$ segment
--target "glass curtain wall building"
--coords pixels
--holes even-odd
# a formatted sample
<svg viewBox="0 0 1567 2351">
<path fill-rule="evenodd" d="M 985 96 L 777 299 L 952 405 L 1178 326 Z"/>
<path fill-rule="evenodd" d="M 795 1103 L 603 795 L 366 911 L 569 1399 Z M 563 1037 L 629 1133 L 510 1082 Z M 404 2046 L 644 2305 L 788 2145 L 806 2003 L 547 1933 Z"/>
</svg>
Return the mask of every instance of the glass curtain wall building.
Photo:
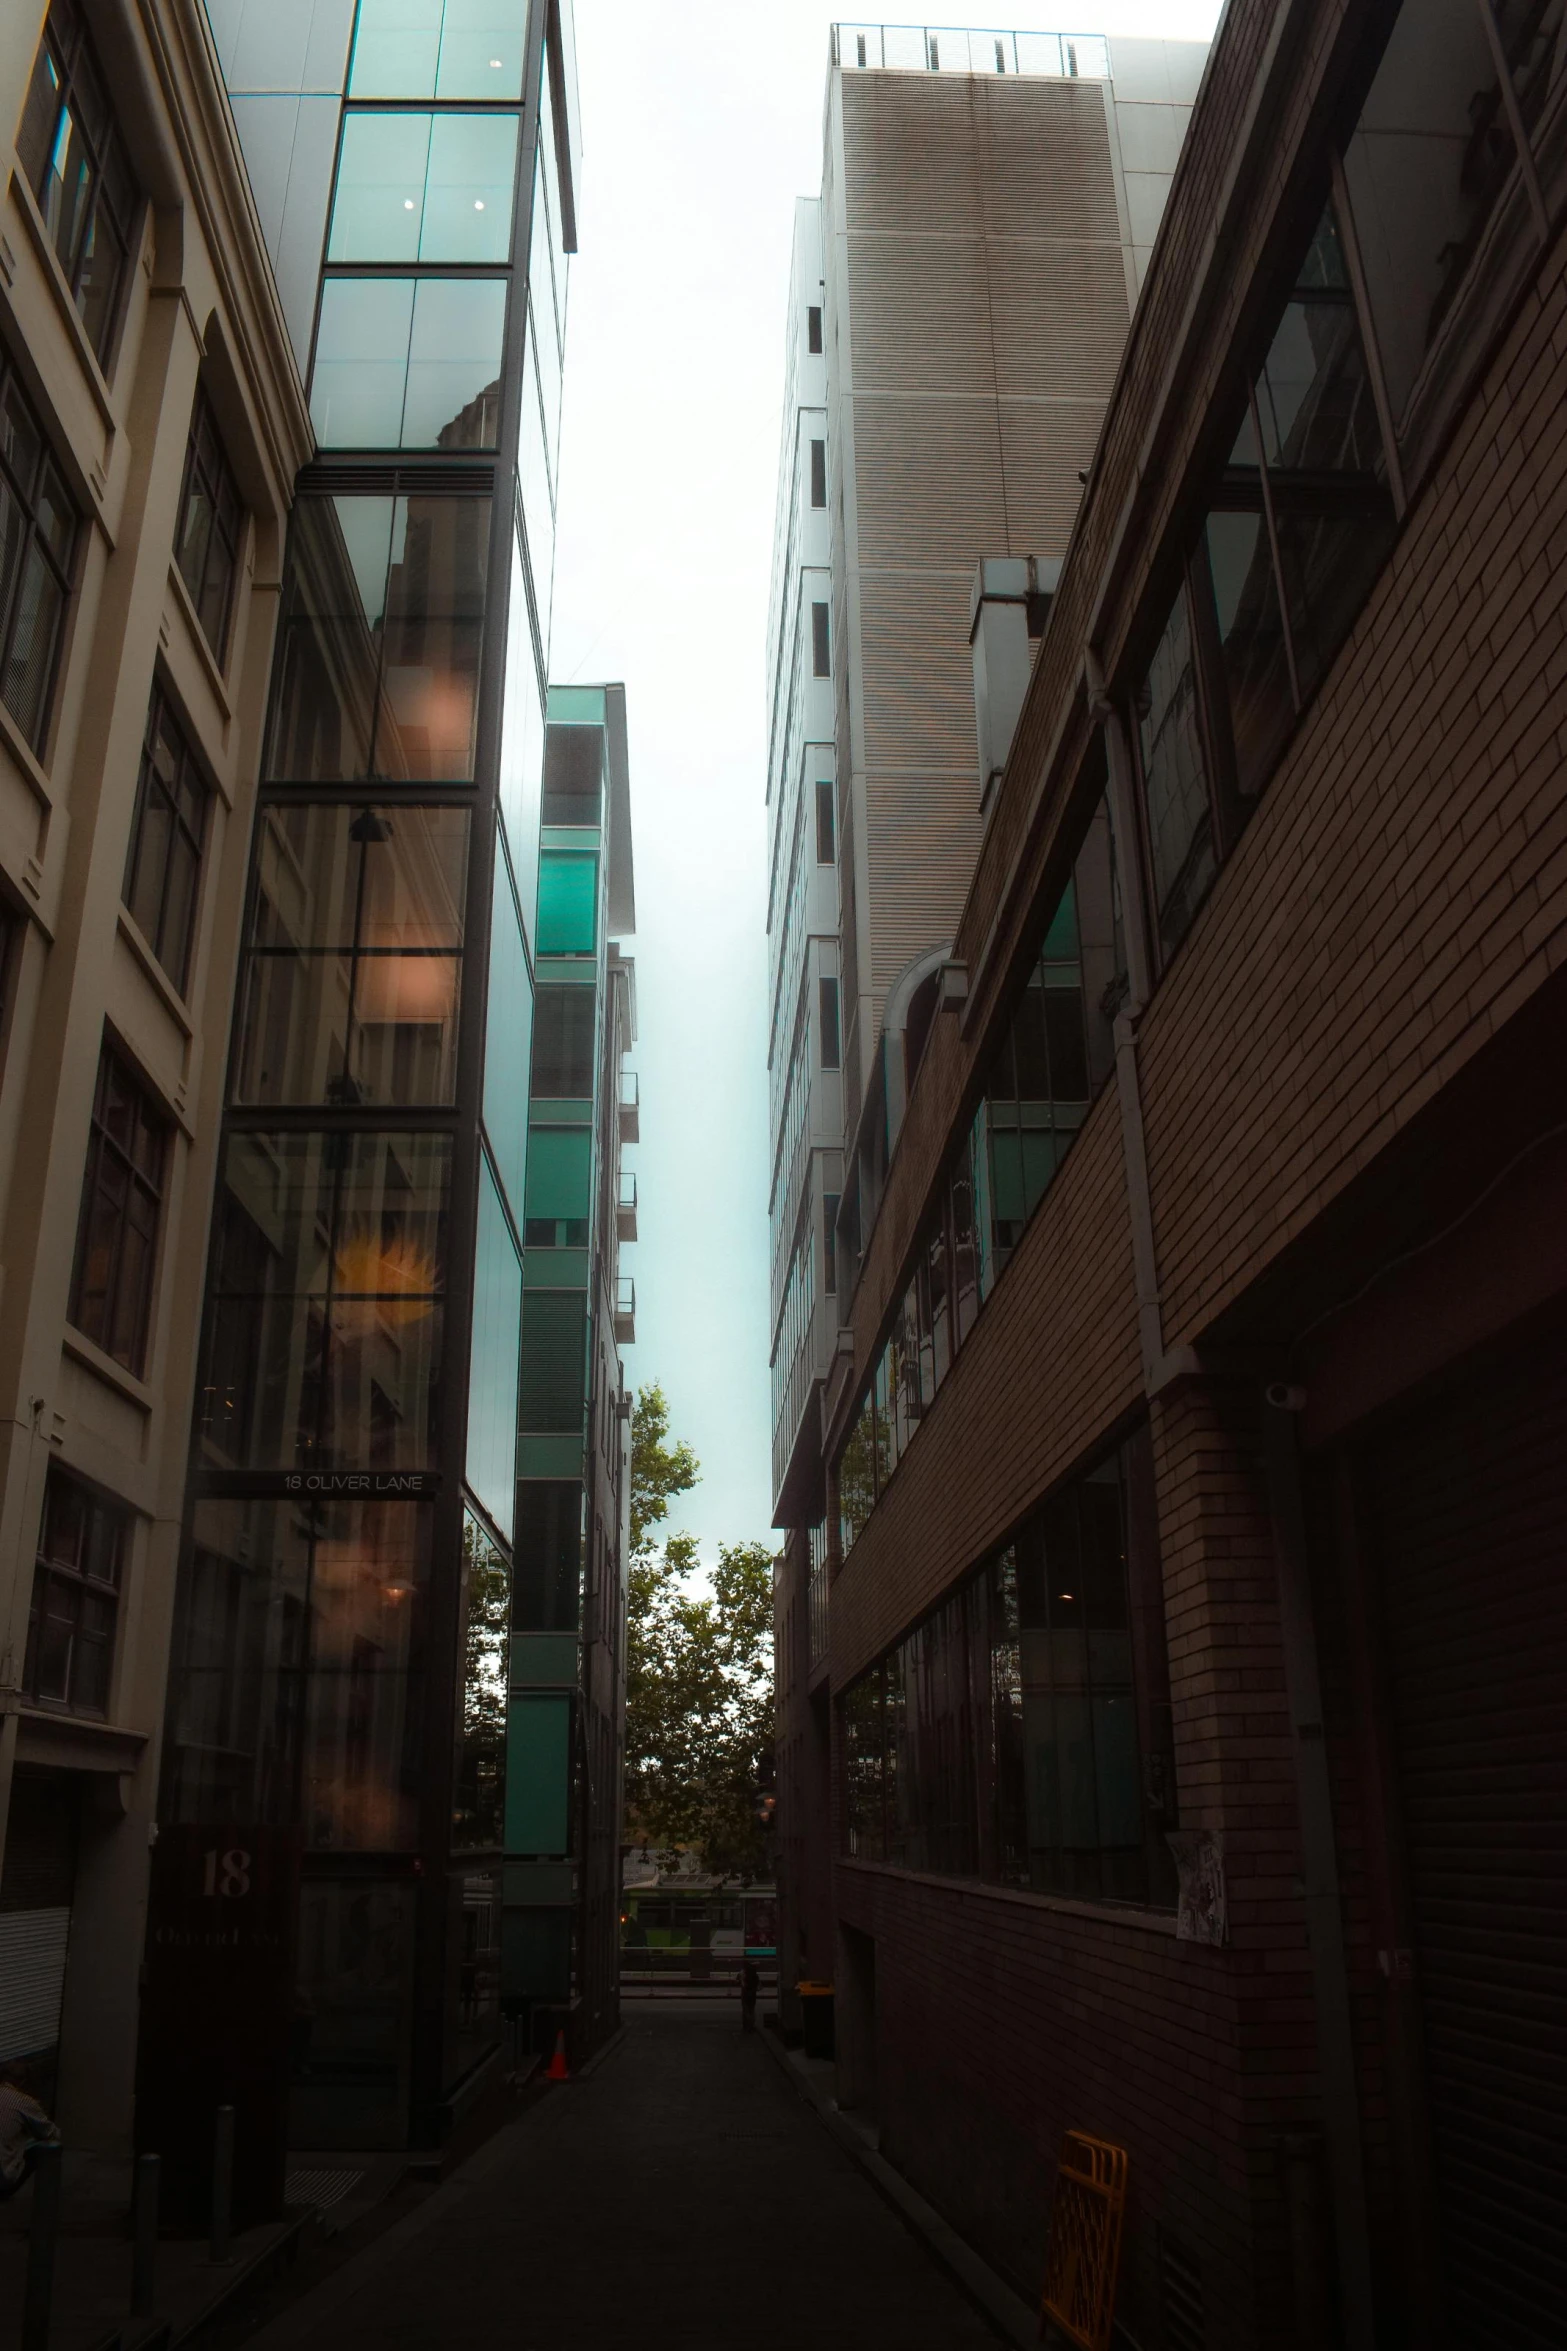
<svg viewBox="0 0 1567 2351">
<path fill-rule="evenodd" d="M 189 1503 L 171 1660 L 160 1822 L 236 1826 L 291 1846 L 299 1872 L 290 2143 L 368 2147 L 433 2136 L 501 2045 L 504 2013 L 525 2012 L 542 1980 L 502 1971 L 503 1852 L 520 1782 L 507 1776 L 506 1646 L 519 1536 L 516 1473 L 542 776 L 567 257 L 574 244 L 575 86 L 569 9 L 505 0 L 330 0 L 279 24 L 254 0 L 213 0 L 213 26 L 307 385 L 319 451 L 300 479 L 286 559 L 210 1247 Z"/>
</svg>

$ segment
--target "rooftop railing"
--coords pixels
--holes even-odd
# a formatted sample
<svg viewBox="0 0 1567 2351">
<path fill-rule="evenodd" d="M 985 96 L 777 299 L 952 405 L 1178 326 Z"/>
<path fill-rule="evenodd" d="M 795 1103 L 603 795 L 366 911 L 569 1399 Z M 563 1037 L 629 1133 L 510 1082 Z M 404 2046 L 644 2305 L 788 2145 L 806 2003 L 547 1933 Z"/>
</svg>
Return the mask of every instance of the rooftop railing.
<svg viewBox="0 0 1567 2351">
<path fill-rule="evenodd" d="M 841 24 L 833 26 L 833 61 L 845 70 L 886 70 L 1095 79 L 1110 79 L 1109 43 L 1102 35 L 956 28 L 936 26 Z"/>
</svg>

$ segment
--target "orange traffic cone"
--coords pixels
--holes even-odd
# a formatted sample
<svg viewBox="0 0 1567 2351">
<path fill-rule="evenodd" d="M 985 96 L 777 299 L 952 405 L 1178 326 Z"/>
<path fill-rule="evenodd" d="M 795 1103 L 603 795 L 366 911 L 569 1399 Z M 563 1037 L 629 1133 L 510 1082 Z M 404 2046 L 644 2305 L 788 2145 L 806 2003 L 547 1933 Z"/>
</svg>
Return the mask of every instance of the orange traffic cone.
<svg viewBox="0 0 1567 2351">
<path fill-rule="evenodd" d="M 546 2070 L 545 2079 L 554 2082 L 564 2082 L 570 2079 L 565 2050 L 564 2033 L 562 2029 L 557 2031 L 554 2053 Z"/>
</svg>

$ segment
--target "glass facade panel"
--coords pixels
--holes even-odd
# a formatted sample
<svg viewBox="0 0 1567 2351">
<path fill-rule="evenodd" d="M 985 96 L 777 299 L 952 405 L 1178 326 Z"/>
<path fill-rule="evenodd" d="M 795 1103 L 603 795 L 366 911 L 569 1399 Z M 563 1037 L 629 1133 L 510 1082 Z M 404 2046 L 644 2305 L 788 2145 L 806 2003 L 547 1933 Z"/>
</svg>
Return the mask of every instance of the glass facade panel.
<svg viewBox="0 0 1567 2351">
<path fill-rule="evenodd" d="M 457 781 L 472 777 L 490 514 L 489 498 L 416 497 L 396 500 L 386 600 L 381 697 L 374 751 L 376 773 L 394 778 Z"/>
<path fill-rule="evenodd" d="M 526 1192 L 527 1219 L 586 1219 L 590 1213 L 592 1192 L 593 1133 L 589 1128 L 546 1127 L 535 1125 L 530 1134 Z"/>
<path fill-rule="evenodd" d="M 511 1610 L 511 1572 L 505 1557 L 473 1515 L 464 1515 L 465 1618 L 462 1746 L 454 1802 L 453 1847 L 457 1852 L 499 1847 L 502 1839 L 506 1756 L 505 1715 L 508 1633 Z"/>
<path fill-rule="evenodd" d="M 311 1850 L 410 1850 L 416 1844 L 419 1785 L 418 1734 L 430 1566 L 431 1512 L 428 1504 L 360 1501 L 249 1500 L 197 1502 L 175 1628 L 164 1804 L 168 1818 L 187 1821 L 247 1819 L 302 1827 Z"/>
<path fill-rule="evenodd" d="M 254 1104 L 444 1102 L 453 1099 L 469 818 L 461 809 L 395 807 L 387 811 L 339 804 L 266 809 L 259 824 L 240 1025 L 231 1081 L 236 1101 Z"/>
<path fill-rule="evenodd" d="M 323 1878 L 312 1873 L 301 1888 L 296 1985 L 295 2055 L 289 2126 L 291 2144 L 322 2148 L 368 2149 L 404 2145 L 407 2123 L 417 1910 L 415 1885 L 404 1879 L 392 1884 L 365 1878 Z"/>
<path fill-rule="evenodd" d="M 236 1133 L 227 1137 L 218 1198 L 198 1418 L 207 1458 L 235 1469 L 422 1469 L 434 1466 L 451 1142 L 441 1135 Z"/>
<path fill-rule="evenodd" d="M 484 1124 L 504 1191 L 517 1221 L 521 1220 L 528 1138 L 528 1075 L 534 1023 L 534 994 L 503 840 L 498 834 L 495 861 L 485 1051 Z"/>
<path fill-rule="evenodd" d="M 333 278 L 323 284 L 311 384 L 311 415 L 318 442 L 324 447 L 388 448 L 401 441 L 415 282 L 411 279 Z"/>
<path fill-rule="evenodd" d="M 587 985 L 541 985 L 537 995 L 532 1072 L 532 1094 L 548 1100 L 588 1100 L 593 1096 L 597 1030 L 597 992 Z"/>
<path fill-rule="evenodd" d="M 1186 591 L 1183 586 L 1176 597 L 1144 681 L 1134 700 L 1148 826 L 1160 947 L 1165 960 L 1173 954 L 1211 885 L 1217 862 L 1198 719 L 1196 675 Z"/>
<path fill-rule="evenodd" d="M 524 1481 L 518 1487 L 514 1577 L 513 1627 L 519 1631 L 574 1631 L 578 1629 L 580 1608 L 583 1488 L 574 1481 Z"/>
<path fill-rule="evenodd" d="M 533 942 L 537 914 L 540 801 L 545 732 L 538 663 L 524 577 L 519 525 L 511 537 L 505 685 L 500 751 L 499 793 L 525 935 Z"/>
<path fill-rule="evenodd" d="M 518 1363 L 522 1302 L 522 1267 L 487 1156 L 481 1160 L 470 1372 L 467 1448 L 467 1483 L 503 1535 L 510 1539 L 513 1524 L 518 1418 Z"/>
<path fill-rule="evenodd" d="M 331 263 L 378 262 L 505 263 L 510 254 L 518 117 L 511 113 L 440 113 L 382 112 L 351 110 L 344 119 L 327 259 Z"/>
<path fill-rule="evenodd" d="M 597 945 L 598 859 L 592 853 L 550 852 L 541 855 L 538 921 L 538 950 L 541 955 L 594 953 Z"/>
<path fill-rule="evenodd" d="M 543 640 L 548 645 L 551 619 L 555 528 L 552 467 L 546 444 L 540 388 L 534 356 L 529 354 L 520 394 L 518 469 L 519 492 L 529 563 Z"/>
<path fill-rule="evenodd" d="M 334 277 L 324 283 L 312 379 L 311 414 L 322 447 L 401 447 L 493 448 L 498 428 L 506 281 L 502 279 L 396 279 Z"/>
<path fill-rule="evenodd" d="M 375 0 L 361 0 L 348 89 L 353 99 L 520 99 L 527 9 L 514 0 L 377 0 Z"/>
<path fill-rule="evenodd" d="M 1254 511 L 1210 514 L 1205 525 L 1204 544 L 1233 739 L 1237 789 L 1244 795 L 1255 795 L 1268 778 L 1285 735 L 1294 722 L 1295 707 L 1267 522 L 1260 508 Z"/>
</svg>

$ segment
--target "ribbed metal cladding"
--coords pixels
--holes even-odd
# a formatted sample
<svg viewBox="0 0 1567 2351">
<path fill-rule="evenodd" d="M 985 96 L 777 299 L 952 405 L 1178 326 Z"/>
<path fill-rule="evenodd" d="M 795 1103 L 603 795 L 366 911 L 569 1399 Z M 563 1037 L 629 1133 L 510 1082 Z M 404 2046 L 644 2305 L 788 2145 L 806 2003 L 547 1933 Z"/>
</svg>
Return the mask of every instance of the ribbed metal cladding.
<svg viewBox="0 0 1567 2351">
<path fill-rule="evenodd" d="M 1567 1687 L 1567 1349 L 1560 1329 L 1435 1406 L 1377 1449 L 1367 1466 L 1367 1489 L 1382 1596 L 1428 2097 L 1438 2185 L 1444 2297 L 1455 2341 L 1513 2351 L 1552 2351 L 1567 2339 L 1567 2239 L 1562 2218 L 1567 2042 L 1567 1745 L 1562 1696 Z"/>
<path fill-rule="evenodd" d="M 850 746 L 855 816 L 863 828 L 863 903 L 844 891 L 845 989 L 865 989 L 879 1019 L 888 988 L 913 958 L 953 934 L 981 838 L 968 599 L 975 564 L 986 555 L 1063 553 L 1127 328 L 1126 292 L 1103 92 L 1096 83 L 869 72 L 842 77 L 843 167 L 837 336 L 851 358 L 836 415 L 853 496 L 844 631 L 860 670 Z M 848 1079 L 845 1116 L 852 1132 L 858 1087 Z M 874 1030 L 855 1040 L 858 1067 L 874 1045 Z"/>
</svg>

